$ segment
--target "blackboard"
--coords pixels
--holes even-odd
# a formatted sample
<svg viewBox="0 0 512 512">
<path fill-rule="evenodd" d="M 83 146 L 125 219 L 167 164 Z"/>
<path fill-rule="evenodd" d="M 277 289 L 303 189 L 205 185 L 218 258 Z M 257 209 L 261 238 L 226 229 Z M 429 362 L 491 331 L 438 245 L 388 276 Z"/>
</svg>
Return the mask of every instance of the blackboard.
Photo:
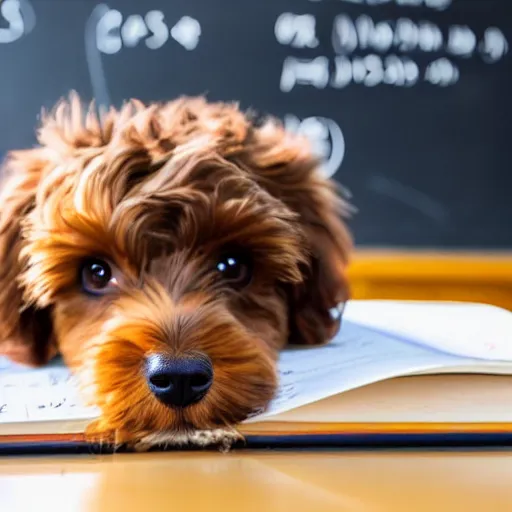
<svg viewBox="0 0 512 512">
<path fill-rule="evenodd" d="M 108 0 L 105 5 L 93 0 L 3 0 L 0 4 L 0 157 L 9 149 L 34 144 L 34 127 L 41 107 L 50 107 L 71 89 L 77 90 L 86 101 L 95 97 L 100 104 L 118 104 L 134 96 L 146 101 L 171 99 L 182 94 L 206 94 L 211 100 L 238 100 L 242 106 L 281 117 L 291 130 L 301 130 L 309 135 L 325 161 L 324 171 L 346 186 L 358 211 L 350 222 L 358 246 L 460 249 L 512 249 L 512 169 L 511 165 L 512 79 L 512 2 L 508 0 L 152 0 Z"/>
</svg>

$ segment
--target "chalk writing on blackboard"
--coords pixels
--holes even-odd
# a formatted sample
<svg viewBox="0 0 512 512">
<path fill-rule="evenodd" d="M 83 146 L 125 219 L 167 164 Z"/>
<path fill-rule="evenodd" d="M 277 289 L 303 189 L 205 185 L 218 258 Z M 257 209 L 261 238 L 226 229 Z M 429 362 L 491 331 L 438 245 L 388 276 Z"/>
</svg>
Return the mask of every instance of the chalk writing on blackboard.
<svg viewBox="0 0 512 512">
<path fill-rule="evenodd" d="M 199 43 L 202 30 L 199 21 L 189 16 L 181 16 L 170 29 L 163 12 L 158 10 L 151 10 L 144 15 L 136 14 L 124 15 L 119 10 L 110 8 L 104 4 L 97 4 L 86 23 L 85 30 L 85 45 L 87 65 L 95 99 L 99 108 L 109 108 L 111 104 L 109 89 L 103 66 L 102 56 L 118 54 L 123 48 L 134 48 L 143 44 L 150 50 L 157 50 L 163 47 L 171 39 L 178 43 L 181 47 L 188 51 L 194 50 Z"/>
<path fill-rule="evenodd" d="M 282 44 L 286 44 L 296 48 L 314 48 L 318 46 L 318 40 L 316 36 L 316 20 L 314 16 L 310 14 L 299 15 L 287 12 L 279 16 L 275 24 L 275 35 L 277 40 Z"/>
<path fill-rule="evenodd" d="M 509 44 L 502 31 L 496 27 L 490 27 L 485 30 L 483 38 L 479 45 L 480 52 L 484 61 L 490 63 L 496 62 L 502 59 L 504 55 L 508 53 L 509 48 Z"/>
<path fill-rule="evenodd" d="M 143 43 L 148 49 L 155 50 L 163 47 L 168 41 L 170 37 L 184 48 L 190 51 L 196 48 L 199 43 L 201 32 L 200 22 L 189 16 L 182 16 L 170 29 L 162 11 L 156 10 L 149 11 L 145 15 L 133 14 L 124 17 L 120 11 L 115 9 L 106 9 L 95 27 L 95 34 L 97 49 L 103 54 L 116 54 L 124 48 L 133 48 Z"/>
<path fill-rule="evenodd" d="M 287 93 L 298 86 L 341 89 L 353 85 L 372 87 L 383 85 L 399 87 L 411 87 L 422 82 L 443 87 L 455 85 L 461 78 L 457 59 L 479 58 L 484 63 L 491 64 L 501 61 L 509 51 L 509 44 L 502 30 L 495 26 L 487 27 L 479 36 L 474 29 L 463 23 L 451 25 L 444 29 L 430 20 L 415 21 L 403 16 L 394 20 L 376 21 L 367 13 L 355 17 L 342 12 L 332 19 L 331 46 L 335 57 L 322 55 L 305 59 L 290 55 L 284 58 L 280 80 L 280 91 Z M 311 13 L 301 14 L 287 12 L 279 14 L 273 27 L 277 43 L 290 48 L 315 48 L 318 44 L 315 15 Z M 403 6 L 424 6 L 434 8 L 449 8 L 450 2 L 419 0 L 393 0 L 397 4 Z M 421 65 L 406 53 L 436 54 L 429 63 Z M 391 2 L 392 0 L 356 0 L 352 2 L 370 7 Z"/>
<path fill-rule="evenodd" d="M 285 59 L 281 76 L 280 87 L 281 91 L 288 92 L 292 90 L 297 84 L 313 86 L 318 89 L 325 89 L 329 83 L 329 61 L 327 57 L 323 56 L 319 56 L 313 59 L 301 59 L 293 57 L 288 57 Z"/>
<path fill-rule="evenodd" d="M 373 6 L 385 4 L 395 4 L 399 6 L 418 7 L 425 7 L 434 9 L 439 10 L 443 10 L 447 8 L 451 5 L 453 0 L 340 0 L 343 2 L 355 4 Z M 322 1 L 320 0 L 310 0 L 313 2 Z"/>
<path fill-rule="evenodd" d="M 311 143 L 313 152 L 322 160 L 322 171 L 326 176 L 330 177 L 336 173 L 340 166 L 344 158 L 345 152 L 345 140 L 340 126 L 333 120 L 328 118 L 317 116 L 313 116 L 301 119 L 291 113 L 284 116 L 284 124 L 286 129 L 293 133 L 297 133 L 306 137 Z"/>
<path fill-rule="evenodd" d="M 197 20 L 188 16 L 184 16 L 171 28 L 170 32 L 171 36 L 187 50 L 194 50 L 198 44 L 201 33 L 201 26 Z"/>
<path fill-rule="evenodd" d="M 0 19 L 7 21 L 7 27 L 0 28 L 0 44 L 13 43 L 25 35 L 29 34 L 34 28 L 36 21 L 35 14 L 32 6 L 28 0 L 5 0 L 0 3 Z"/>
</svg>

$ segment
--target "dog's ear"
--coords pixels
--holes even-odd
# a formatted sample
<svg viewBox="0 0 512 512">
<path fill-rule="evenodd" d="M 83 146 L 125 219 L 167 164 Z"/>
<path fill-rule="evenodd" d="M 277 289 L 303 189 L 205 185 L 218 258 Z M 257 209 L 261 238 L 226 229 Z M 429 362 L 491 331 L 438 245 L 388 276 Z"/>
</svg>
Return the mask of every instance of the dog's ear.
<svg viewBox="0 0 512 512">
<path fill-rule="evenodd" d="M 302 283 L 293 286 L 289 292 L 290 342 L 302 344 L 321 344 L 327 342 L 338 332 L 341 322 L 343 307 L 350 295 L 346 271 L 351 243 L 347 235 L 345 227 L 332 204 L 333 199 L 330 194 L 326 194 L 324 199 L 326 203 L 315 210 L 310 209 L 310 221 L 306 222 L 304 228 L 309 254 L 309 265 L 304 271 L 304 279 Z"/>
<path fill-rule="evenodd" d="M 30 365 L 38 365 L 47 362 L 56 352 L 52 339 L 50 312 L 24 303 L 22 286 L 19 281 L 19 277 L 25 267 L 20 255 L 24 242 L 22 234 L 22 228 L 25 217 L 34 206 L 37 187 L 47 163 L 42 149 L 28 149 L 10 153 L 3 166 L 0 187 L 0 353 L 15 362 Z"/>
<path fill-rule="evenodd" d="M 329 341 L 337 332 L 340 326 L 342 308 L 350 295 L 346 272 L 352 250 L 352 239 L 345 222 L 352 210 L 341 188 L 321 173 L 321 164 L 312 151 L 307 140 L 286 132 L 278 122 L 270 120 L 258 128 L 253 128 L 247 139 L 242 165 L 255 170 L 255 178 L 274 196 L 280 199 L 297 214 L 303 231 L 310 264 L 304 270 L 304 282 L 292 286 L 289 292 L 290 320 L 290 342 L 301 344 L 319 344 Z"/>
</svg>

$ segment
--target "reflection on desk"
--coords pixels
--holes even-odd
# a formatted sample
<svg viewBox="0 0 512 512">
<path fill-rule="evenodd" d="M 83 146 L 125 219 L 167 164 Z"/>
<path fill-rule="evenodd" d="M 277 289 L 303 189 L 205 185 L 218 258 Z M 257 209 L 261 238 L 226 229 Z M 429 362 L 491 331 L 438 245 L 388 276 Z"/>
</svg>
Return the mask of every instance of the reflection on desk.
<svg viewBox="0 0 512 512">
<path fill-rule="evenodd" d="M 510 512 L 512 501 L 512 452 L 286 452 L 267 451 L 224 454 L 188 452 L 75 457 L 7 458 L 0 459 L 0 511 L 34 510 L 60 512 L 85 512 L 190 510 L 195 511 L 319 511 L 432 511 L 437 510 Z"/>
</svg>

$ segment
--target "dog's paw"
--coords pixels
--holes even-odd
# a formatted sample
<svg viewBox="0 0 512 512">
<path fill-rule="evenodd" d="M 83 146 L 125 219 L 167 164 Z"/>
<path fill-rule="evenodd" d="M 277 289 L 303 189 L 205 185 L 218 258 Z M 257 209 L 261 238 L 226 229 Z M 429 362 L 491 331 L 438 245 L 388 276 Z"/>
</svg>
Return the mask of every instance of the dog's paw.
<svg viewBox="0 0 512 512">
<path fill-rule="evenodd" d="M 84 433 L 85 439 L 90 444 L 99 446 L 112 447 L 115 449 L 128 445 L 133 442 L 134 436 L 126 430 L 112 427 L 105 423 L 101 419 L 92 421 L 86 428 Z M 147 433 L 141 433 L 136 437 L 139 439 L 143 436 L 147 435 Z"/>
<path fill-rule="evenodd" d="M 244 437 L 234 428 L 222 428 L 205 430 L 142 432 L 134 433 L 127 430 L 110 427 L 100 419 L 89 424 L 86 430 L 86 440 L 93 444 L 103 446 L 112 446 L 116 449 L 123 447 L 139 452 L 144 452 L 154 448 L 205 448 L 216 447 L 222 452 L 228 452 L 236 443 L 244 441 Z"/>
<path fill-rule="evenodd" d="M 138 442 L 134 444 L 134 449 L 140 452 L 147 451 L 154 447 L 174 447 L 178 448 L 191 447 L 201 448 L 216 447 L 223 452 L 227 452 L 238 442 L 243 441 L 243 436 L 237 431 L 233 429 L 215 429 L 211 430 L 195 430 L 179 432 L 168 431 L 152 433 L 144 437 Z"/>
</svg>

